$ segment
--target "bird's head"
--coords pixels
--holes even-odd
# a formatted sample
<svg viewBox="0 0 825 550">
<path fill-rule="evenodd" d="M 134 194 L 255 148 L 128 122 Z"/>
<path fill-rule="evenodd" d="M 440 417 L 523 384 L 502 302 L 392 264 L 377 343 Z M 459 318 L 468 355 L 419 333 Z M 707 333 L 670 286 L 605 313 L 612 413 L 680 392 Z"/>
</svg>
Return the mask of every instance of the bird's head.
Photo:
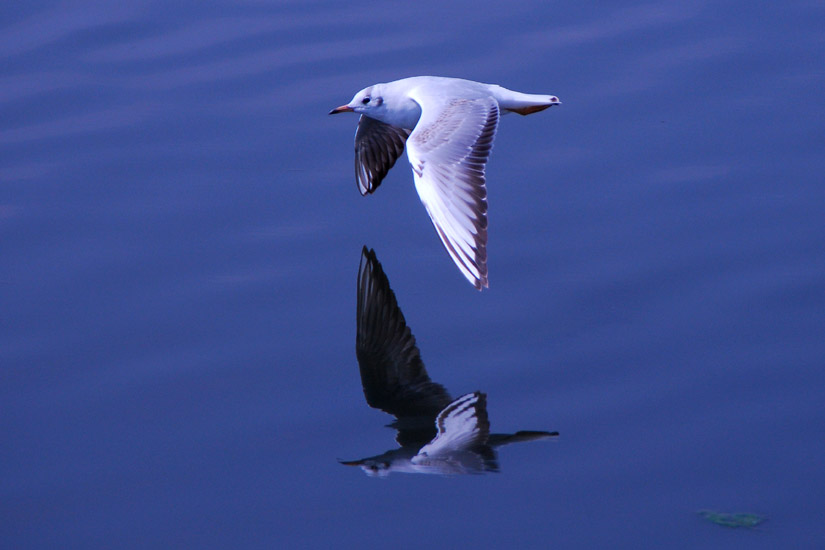
<svg viewBox="0 0 825 550">
<path fill-rule="evenodd" d="M 339 460 L 339 463 L 348 466 L 360 466 L 362 470 L 370 477 L 385 477 L 389 475 L 391 471 L 391 461 L 377 457 L 363 459 L 351 461 L 345 461 Z"/>
<path fill-rule="evenodd" d="M 380 119 L 382 114 L 386 109 L 379 84 L 365 88 L 355 95 L 350 103 L 343 105 L 331 110 L 329 114 L 335 114 L 343 112 L 353 112 Z"/>
</svg>

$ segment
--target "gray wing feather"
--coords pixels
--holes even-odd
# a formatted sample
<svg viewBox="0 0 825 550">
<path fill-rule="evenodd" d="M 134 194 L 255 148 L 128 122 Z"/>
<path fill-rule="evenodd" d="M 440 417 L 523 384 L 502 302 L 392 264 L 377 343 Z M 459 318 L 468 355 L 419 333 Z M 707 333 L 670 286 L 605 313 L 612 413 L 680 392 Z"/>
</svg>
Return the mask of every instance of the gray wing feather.
<svg viewBox="0 0 825 550">
<path fill-rule="evenodd" d="M 374 192 L 402 153 L 407 139 L 411 131 L 390 125 L 361 114 L 355 138 L 355 169 L 356 179 L 360 193 L 364 195 Z"/>
</svg>

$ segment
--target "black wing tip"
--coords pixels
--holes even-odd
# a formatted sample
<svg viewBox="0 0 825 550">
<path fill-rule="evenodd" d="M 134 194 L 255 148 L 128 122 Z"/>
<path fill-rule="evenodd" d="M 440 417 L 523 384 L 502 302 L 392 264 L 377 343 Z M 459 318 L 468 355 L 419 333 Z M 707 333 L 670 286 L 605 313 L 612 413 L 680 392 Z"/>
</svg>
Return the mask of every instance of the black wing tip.
<svg viewBox="0 0 825 550">
<path fill-rule="evenodd" d="M 377 262 L 377 258 L 374 250 L 369 248 L 365 245 L 363 245 L 361 253 L 361 261 L 359 267 L 359 287 L 360 285 L 361 279 L 366 270 L 373 271 L 374 268 L 372 266 Z"/>
<path fill-rule="evenodd" d="M 486 247 L 482 244 L 476 248 L 475 265 L 479 273 L 479 276 L 475 278 L 474 285 L 478 291 L 489 288 Z"/>
<path fill-rule="evenodd" d="M 479 277 L 474 277 L 474 280 L 471 282 L 476 289 L 481 292 L 482 291 L 489 288 L 489 282 L 487 273 L 486 269 L 486 265 L 482 265 L 478 267 L 481 272 Z"/>
<path fill-rule="evenodd" d="M 362 261 L 367 261 L 365 262 L 372 263 L 377 262 L 377 258 L 374 249 L 369 248 L 367 245 L 362 245 Z"/>
</svg>

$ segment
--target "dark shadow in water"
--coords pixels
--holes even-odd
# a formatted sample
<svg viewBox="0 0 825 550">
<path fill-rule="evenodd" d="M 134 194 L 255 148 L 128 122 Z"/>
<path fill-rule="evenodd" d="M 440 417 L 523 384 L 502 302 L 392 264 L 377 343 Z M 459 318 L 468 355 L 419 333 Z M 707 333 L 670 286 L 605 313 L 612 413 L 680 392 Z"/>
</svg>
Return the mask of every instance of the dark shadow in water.
<svg viewBox="0 0 825 550">
<path fill-rule="evenodd" d="M 406 323 L 387 278 L 373 251 L 364 247 L 358 274 L 356 351 L 363 389 L 368 405 L 397 417 L 390 426 L 397 430 L 396 440 L 400 447 L 375 456 L 351 461 L 341 461 L 343 465 L 359 466 L 369 475 L 385 476 L 393 472 L 428 474 L 474 474 L 499 471 L 495 448 L 506 444 L 555 437 L 559 432 L 521 431 L 511 434 L 491 434 L 486 407 L 486 394 L 478 391 L 453 399 L 444 387 L 429 378 L 413 335 Z"/>
</svg>

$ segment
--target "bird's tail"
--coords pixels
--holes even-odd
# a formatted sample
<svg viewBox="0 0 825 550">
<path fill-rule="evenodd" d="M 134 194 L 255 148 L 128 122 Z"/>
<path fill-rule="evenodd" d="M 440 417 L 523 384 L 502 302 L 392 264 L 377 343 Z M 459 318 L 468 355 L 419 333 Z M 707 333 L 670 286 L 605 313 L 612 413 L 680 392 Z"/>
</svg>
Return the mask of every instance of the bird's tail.
<svg viewBox="0 0 825 550">
<path fill-rule="evenodd" d="M 541 111 L 553 106 L 561 103 L 557 96 L 536 94 L 526 94 L 505 89 L 501 87 L 497 98 L 500 108 L 504 111 L 514 112 L 522 115 L 526 115 Z"/>
</svg>

